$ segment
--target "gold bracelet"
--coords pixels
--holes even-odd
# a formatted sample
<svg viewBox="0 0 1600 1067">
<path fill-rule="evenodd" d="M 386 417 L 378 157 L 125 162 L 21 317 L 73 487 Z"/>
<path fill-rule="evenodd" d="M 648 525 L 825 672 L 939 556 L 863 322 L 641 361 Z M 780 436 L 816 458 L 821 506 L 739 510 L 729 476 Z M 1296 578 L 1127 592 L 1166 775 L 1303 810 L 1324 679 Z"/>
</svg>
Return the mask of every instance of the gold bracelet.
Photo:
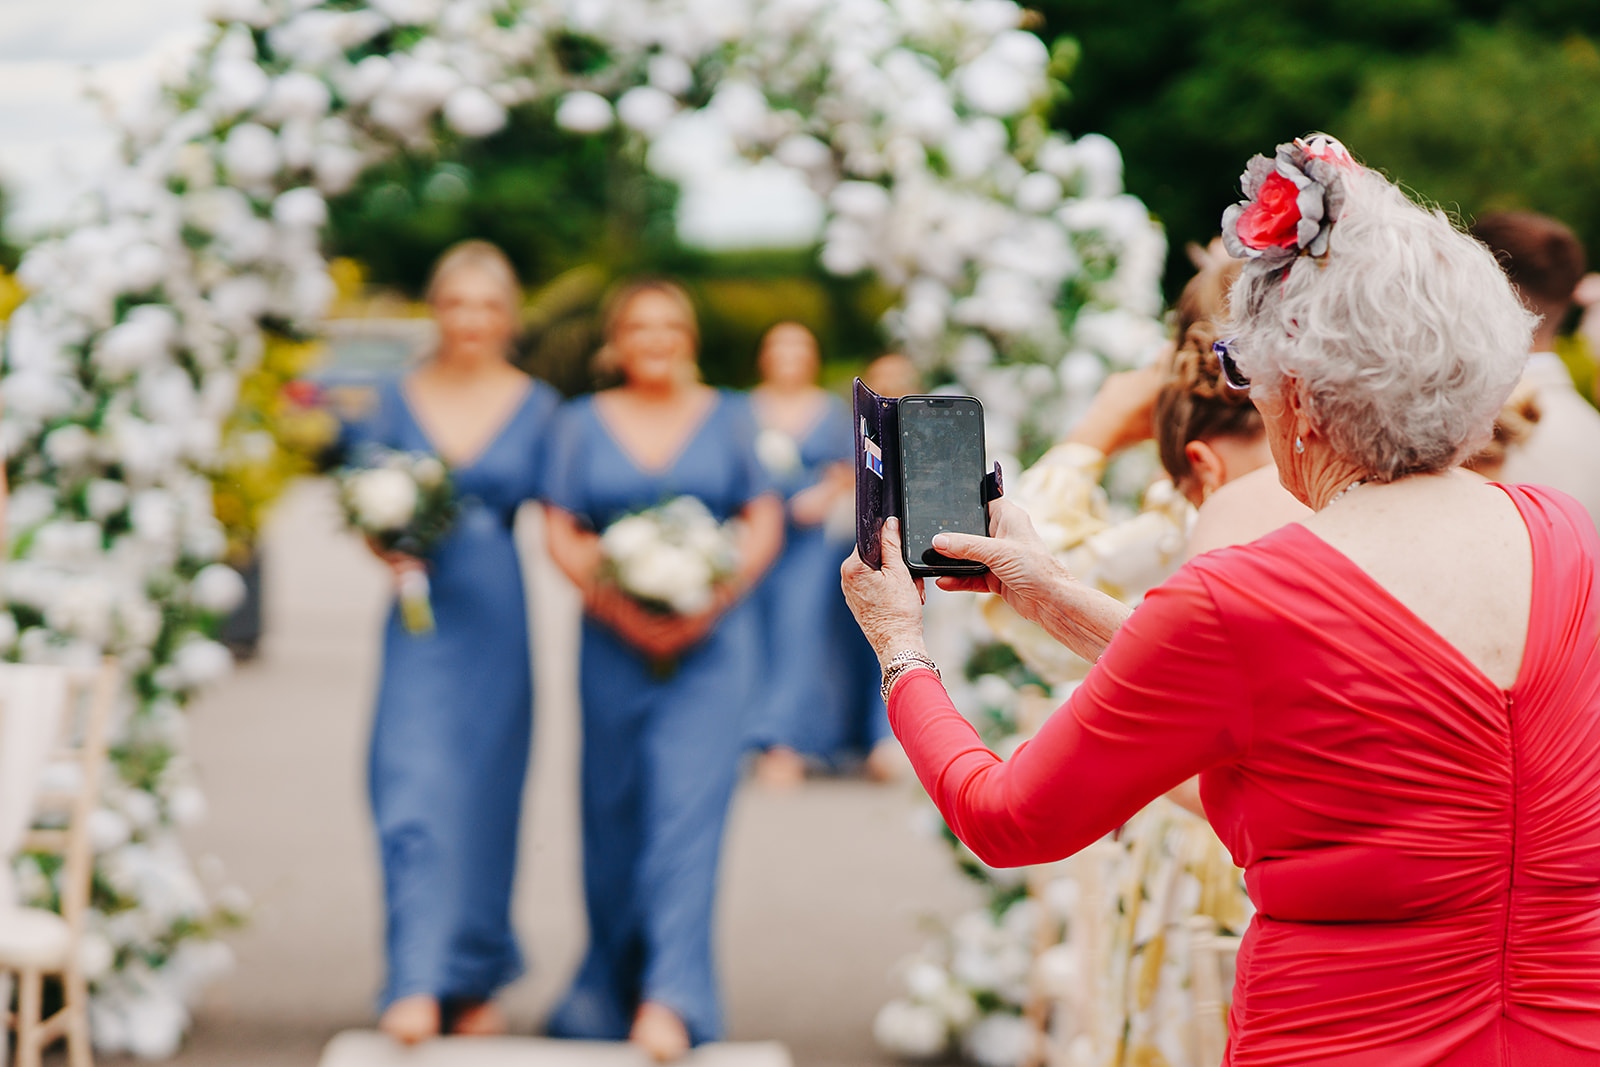
<svg viewBox="0 0 1600 1067">
<path fill-rule="evenodd" d="M 930 670 L 942 681 L 942 676 L 935 662 L 926 654 L 911 650 L 903 650 L 893 655 L 884 667 L 881 691 L 883 699 L 887 704 L 894 684 L 904 674 L 911 670 L 924 668 Z"/>
</svg>

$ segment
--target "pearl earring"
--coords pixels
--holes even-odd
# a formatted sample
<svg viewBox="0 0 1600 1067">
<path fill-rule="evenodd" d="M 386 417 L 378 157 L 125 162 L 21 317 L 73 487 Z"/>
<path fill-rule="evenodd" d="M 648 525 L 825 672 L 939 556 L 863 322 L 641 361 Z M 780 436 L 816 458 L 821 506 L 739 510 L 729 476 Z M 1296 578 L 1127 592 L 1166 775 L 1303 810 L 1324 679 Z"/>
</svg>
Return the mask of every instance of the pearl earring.
<svg viewBox="0 0 1600 1067">
<path fill-rule="evenodd" d="M 1294 442 L 1294 449 L 1297 454 L 1304 453 L 1304 442 L 1298 435 Z"/>
</svg>

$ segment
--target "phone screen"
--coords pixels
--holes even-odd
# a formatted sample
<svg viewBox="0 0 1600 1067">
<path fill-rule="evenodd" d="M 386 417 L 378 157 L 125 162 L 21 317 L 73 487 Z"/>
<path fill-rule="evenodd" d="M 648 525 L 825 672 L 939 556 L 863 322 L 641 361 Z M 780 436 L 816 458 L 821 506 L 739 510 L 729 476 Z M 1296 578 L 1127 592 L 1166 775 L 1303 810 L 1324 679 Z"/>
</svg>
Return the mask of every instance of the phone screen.
<svg viewBox="0 0 1600 1067">
<path fill-rule="evenodd" d="M 947 571 L 981 571 L 983 567 L 942 556 L 932 548 L 932 538 L 942 532 L 988 534 L 983 495 L 985 453 L 982 407 L 971 397 L 902 397 L 898 407 L 902 488 L 902 518 L 905 555 L 909 564 Z"/>
</svg>

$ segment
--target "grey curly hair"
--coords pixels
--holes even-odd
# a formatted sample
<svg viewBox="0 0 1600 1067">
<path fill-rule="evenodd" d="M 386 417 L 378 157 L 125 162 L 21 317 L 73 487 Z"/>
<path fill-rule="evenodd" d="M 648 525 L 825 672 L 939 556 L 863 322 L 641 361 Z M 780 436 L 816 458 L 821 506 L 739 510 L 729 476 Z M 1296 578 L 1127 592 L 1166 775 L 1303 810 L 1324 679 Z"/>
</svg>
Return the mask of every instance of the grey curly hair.
<svg viewBox="0 0 1600 1067">
<path fill-rule="evenodd" d="M 1286 264 L 1249 261 L 1229 297 L 1236 357 L 1258 399 L 1281 394 L 1291 378 L 1304 392 L 1310 424 L 1340 455 L 1358 465 L 1372 481 L 1391 481 L 1406 474 L 1443 470 L 1476 453 L 1491 437 L 1494 419 L 1523 371 L 1536 319 L 1523 308 L 1500 266 L 1486 247 L 1458 229 L 1442 212 L 1415 205 L 1394 185 L 1366 167 L 1350 166 L 1341 171 L 1344 199 L 1325 257 L 1299 256 Z"/>
</svg>

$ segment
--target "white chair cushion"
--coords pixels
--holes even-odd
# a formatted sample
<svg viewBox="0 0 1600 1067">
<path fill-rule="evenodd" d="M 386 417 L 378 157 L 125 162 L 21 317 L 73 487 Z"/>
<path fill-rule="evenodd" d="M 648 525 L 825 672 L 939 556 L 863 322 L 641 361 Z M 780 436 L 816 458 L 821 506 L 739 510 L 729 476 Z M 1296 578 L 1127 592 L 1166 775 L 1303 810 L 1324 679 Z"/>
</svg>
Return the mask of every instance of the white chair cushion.
<svg viewBox="0 0 1600 1067">
<path fill-rule="evenodd" d="M 29 969 L 58 971 L 64 967 L 69 957 L 72 939 L 68 925 L 59 915 L 42 909 L 22 908 L 2 908 L 0 912 L 0 968 L 11 970 Z"/>
</svg>

